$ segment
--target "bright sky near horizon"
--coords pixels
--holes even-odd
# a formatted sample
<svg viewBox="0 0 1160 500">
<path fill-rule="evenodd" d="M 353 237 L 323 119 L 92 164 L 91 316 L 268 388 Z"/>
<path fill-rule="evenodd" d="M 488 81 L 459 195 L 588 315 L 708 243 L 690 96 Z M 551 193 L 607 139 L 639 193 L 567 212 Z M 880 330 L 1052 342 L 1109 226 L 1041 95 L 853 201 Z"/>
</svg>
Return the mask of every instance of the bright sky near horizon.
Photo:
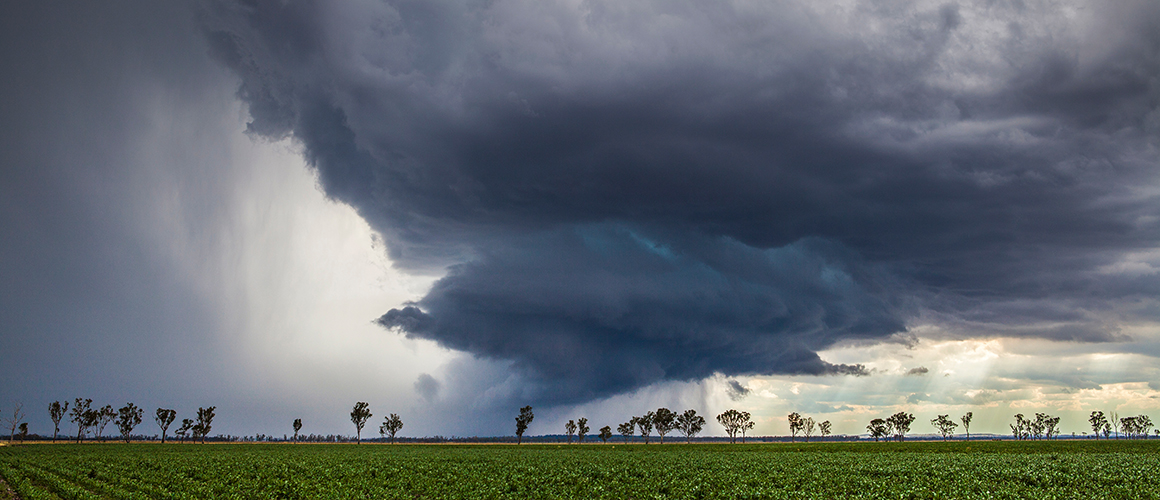
<svg viewBox="0 0 1160 500">
<path fill-rule="evenodd" d="M 116 2 L 6 2 L 0 15 L 0 410 L 23 402 L 34 433 L 51 433 L 47 403 L 89 397 L 97 404 L 174 408 L 187 419 L 201 406 L 218 406 L 214 434 L 288 434 L 294 417 L 304 419 L 303 433 L 354 433 L 347 414 L 356 401 L 369 401 L 375 425 L 390 412 L 404 417 L 403 435 L 511 435 L 519 406 L 537 407 L 530 434 L 561 433 L 566 420 L 587 415 L 594 430 L 658 408 L 695 409 L 709 420 L 708 435 L 725 434 L 711 417 L 731 407 L 753 413 L 758 435 L 787 434 L 786 413 L 832 421 L 834 434 L 863 434 L 868 420 L 905 410 L 918 416 L 912 432 L 932 433 L 931 418 L 974 412 L 971 433 L 1006 433 L 1014 413 L 1060 415 L 1063 433 L 1088 431 L 1087 413 L 1151 414 L 1160 406 L 1160 45 L 1160 4 L 1144 0 L 1113 3 L 1022 1 L 615 1 L 611 0 Z"/>
</svg>

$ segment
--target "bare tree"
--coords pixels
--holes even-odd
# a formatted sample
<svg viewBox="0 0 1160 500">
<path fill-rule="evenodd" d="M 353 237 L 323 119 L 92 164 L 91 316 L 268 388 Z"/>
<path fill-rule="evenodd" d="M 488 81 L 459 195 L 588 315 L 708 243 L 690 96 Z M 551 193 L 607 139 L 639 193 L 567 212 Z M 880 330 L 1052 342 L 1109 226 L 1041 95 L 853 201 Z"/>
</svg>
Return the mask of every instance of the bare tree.
<svg viewBox="0 0 1160 500">
<path fill-rule="evenodd" d="M 1114 411 L 1109 412 L 1109 416 L 1108 421 L 1116 437 L 1116 439 L 1120 439 L 1119 417 L 1117 412 L 1113 410 Z"/>
<path fill-rule="evenodd" d="M 105 405 L 105 406 L 96 411 L 96 430 L 95 437 L 98 441 L 102 439 L 103 429 L 117 418 L 118 414 L 111 405 Z"/>
<path fill-rule="evenodd" d="M 521 408 L 519 414 L 516 418 L 516 422 L 517 444 L 522 444 L 522 436 L 534 418 L 534 414 L 531 405 Z"/>
<path fill-rule="evenodd" d="M 137 407 L 132 403 L 128 403 L 117 411 L 117 425 L 123 439 L 127 443 L 129 442 L 132 430 L 143 421 L 143 410 Z"/>
<path fill-rule="evenodd" d="M 663 407 L 657 409 L 653 418 L 653 422 L 657 433 L 660 439 L 660 443 L 663 444 L 665 435 L 672 431 L 675 427 L 675 419 L 677 415 L 672 411 Z"/>
<path fill-rule="evenodd" d="M 628 443 L 628 438 L 634 434 L 637 422 L 637 417 L 632 417 L 629 422 L 623 423 L 618 426 L 617 432 L 623 436 L 625 443 Z"/>
<path fill-rule="evenodd" d="M 373 416 L 369 409 L 369 404 L 365 402 L 357 402 L 350 414 L 351 421 L 356 427 L 356 444 L 361 444 L 361 430 L 369 418 Z"/>
<path fill-rule="evenodd" d="M 92 400 L 88 398 L 82 399 L 77 397 L 74 401 L 74 405 L 70 415 L 70 421 L 76 424 L 78 428 L 77 443 L 81 442 L 87 430 L 91 425 L 95 419 L 95 413 L 90 409 Z"/>
<path fill-rule="evenodd" d="M 743 414 L 734 409 L 729 409 L 716 417 L 717 421 L 723 426 L 732 443 L 736 443 L 736 436 L 743 425 Z"/>
<path fill-rule="evenodd" d="M 819 432 L 823 439 L 827 436 L 831 434 L 831 424 L 829 420 L 819 423 Z"/>
<path fill-rule="evenodd" d="M 205 438 L 211 430 L 212 426 L 212 422 L 215 415 L 216 406 L 211 406 L 207 408 L 203 408 L 199 407 L 197 417 L 197 422 L 193 427 L 194 435 L 200 437 L 201 444 L 204 444 Z"/>
<path fill-rule="evenodd" d="M 880 418 L 871 420 L 871 421 L 867 427 L 868 432 L 875 440 L 877 442 L 882 438 L 888 436 L 889 434 L 886 421 Z"/>
<path fill-rule="evenodd" d="M 702 430 L 706 422 L 704 418 L 696 413 L 694 409 L 688 409 L 676 418 L 676 428 L 686 436 L 687 443 L 691 443 L 691 438 Z"/>
<path fill-rule="evenodd" d="M 654 427 L 654 423 L 655 413 L 650 411 L 641 417 L 637 417 L 637 424 L 640 430 L 640 433 L 646 445 L 649 443 L 650 434 Z"/>
<path fill-rule="evenodd" d="M 296 442 L 298 441 L 298 435 L 302 427 L 302 422 L 301 418 L 295 418 L 292 424 L 292 427 L 294 432 L 293 437 L 293 441 Z"/>
<path fill-rule="evenodd" d="M 49 405 L 50 417 L 54 424 L 53 442 L 56 441 L 59 431 L 59 425 L 66 413 L 68 409 L 68 403 L 67 401 L 62 404 L 58 401 L 55 401 Z"/>
<path fill-rule="evenodd" d="M 21 422 L 26 417 L 22 409 L 22 404 L 18 402 L 14 404 L 14 407 L 10 417 L 4 419 L 9 429 L 10 429 L 9 444 L 11 444 L 15 437 L 17 428 L 18 428 Z"/>
<path fill-rule="evenodd" d="M 164 444 L 168 427 L 172 424 L 176 417 L 176 411 L 171 409 L 156 408 L 155 419 L 162 432 L 161 439 L 162 444 Z"/>
<path fill-rule="evenodd" d="M 403 422 L 398 414 L 391 413 L 384 421 L 380 428 L 380 435 L 389 435 L 393 445 L 396 441 L 396 435 L 403 427 Z"/>
<path fill-rule="evenodd" d="M 793 442 L 796 438 L 797 433 L 802 429 L 804 424 L 801 415 L 795 411 L 787 415 L 787 419 L 791 435 L 791 442 Z"/>
<path fill-rule="evenodd" d="M 949 419 L 949 415 L 938 415 L 937 418 L 931 420 L 931 423 L 941 435 L 945 442 L 953 434 L 958 425 L 953 420 Z"/>
<path fill-rule="evenodd" d="M 804 428 L 804 437 L 806 442 L 808 442 L 814 431 L 816 423 L 812 417 L 807 417 L 803 420 Z"/>
<path fill-rule="evenodd" d="M 578 443 L 583 443 L 585 436 L 589 431 L 590 429 L 588 425 L 588 418 L 582 417 L 577 420 L 577 431 Z"/>
<path fill-rule="evenodd" d="M 608 439 L 612 438 L 612 432 L 611 427 L 606 425 L 600 429 L 598 435 L 604 444 L 607 444 Z"/>
<path fill-rule="evenodd" d="M 961 417 L 962 424 L 966 433 L 966 438 L 969 442 L 970 439 L 969 428 L 971 422 L 973 418 L 973 412 L 968 412 Z"/>
<path fill-rule="evenodd" d="M 577 428 L 576 423 L 572 420 L 566 421 L 565 427 L 567 438 L 567 443 L 571 444 L 573 436 L 575 433 Z"/>
</svg>

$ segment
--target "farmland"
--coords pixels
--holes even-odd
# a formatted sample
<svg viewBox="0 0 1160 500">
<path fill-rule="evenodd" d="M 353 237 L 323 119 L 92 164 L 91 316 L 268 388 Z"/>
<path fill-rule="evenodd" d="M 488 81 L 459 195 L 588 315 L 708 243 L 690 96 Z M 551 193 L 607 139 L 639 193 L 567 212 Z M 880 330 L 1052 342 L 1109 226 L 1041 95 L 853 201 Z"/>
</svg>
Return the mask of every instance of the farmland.
<svg viewBox="0 0 1160 500">
<path fill-rule="evenodd" d="M 648 445 L 433 445 L 153 444 L 37 444 L 0 448 L 0 473 L 20 498 L 468 498 L 1128 498 L 1160 498 L 1160 442 L 1142 441 L 1096 442 L 975 442 Z"/>
</svg>

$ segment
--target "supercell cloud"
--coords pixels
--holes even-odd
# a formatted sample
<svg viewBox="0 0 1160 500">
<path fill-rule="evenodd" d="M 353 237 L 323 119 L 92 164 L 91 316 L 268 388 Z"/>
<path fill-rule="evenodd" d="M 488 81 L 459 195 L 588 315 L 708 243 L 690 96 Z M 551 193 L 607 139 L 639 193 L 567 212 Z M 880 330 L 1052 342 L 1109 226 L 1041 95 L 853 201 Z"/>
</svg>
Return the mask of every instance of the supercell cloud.
<svg viewBox="0 0 1160 500">
<path fill-rule="evenodd" d="M 384 235 L 396 264 L 410 270 L 450 269 L 424 298 L 378 317 L 383 326 L 487 358 L 510 361 L 526 377 L 537 402 L 574 403 L 626 392 L 660 381 L 749 374 L 864 374 L 863 367 L 827 363 L 816 352 L 844 341 L 884 341 L 923 323 L 960 336 L 1023 336 L 1085 342 L 1120 341 L 1115 321 L 1148 314 L 1122 306 L 1159 289 L 1149 252 L 1157 243 L 1156 165 L 1160 115 L 1160 4 L 1146 1 L 1091 5 L 1081 2 L 900 2 L 492 1 L 292 2 L 254 0 L 204 3 L 200 17 L 214 56 L 240 77 L 239 97 L 249 105 L 253 135 L 298 140 L 328 196 L 351 205 Z M 438 386 L 415 384 L 424 397 L 435 397 Z"/>
</svg>

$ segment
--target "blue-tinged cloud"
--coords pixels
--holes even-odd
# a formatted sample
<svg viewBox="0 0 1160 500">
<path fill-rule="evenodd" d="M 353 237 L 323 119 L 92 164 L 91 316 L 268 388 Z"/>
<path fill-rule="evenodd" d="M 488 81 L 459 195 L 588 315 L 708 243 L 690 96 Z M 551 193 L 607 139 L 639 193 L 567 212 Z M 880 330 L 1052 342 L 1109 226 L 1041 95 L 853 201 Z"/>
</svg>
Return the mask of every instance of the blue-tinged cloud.
<svg viewBox="0 0 1160 500">
<path fill-rule="evenodd" d="M 864 3 L 788 2 L 736 4 L 660 1 L 393 1 L 370 4 L 222 0 L 205 2 L 203 23 L 214 54 L 240 77 L 239 97 L 249 104 L 254 134 L 298 139 L 328 196 L 352 205 L 386 237 L 395 263 L 405 268 L 452 268 L 418 304 L 386 313 L 380 323 L 481 356 L 511 360 L 535 381 L 569 392 L 561 401 L 598 397 L 662 380 L 698 378 L 713 373 L 822 373 L 845 370 L 820 361 L 815 352 L 843 339 L 878 340 L 902 330 L 916 316 L 964 336 L 1027 336 L 1079 342 L 1122 341 L 1111 310 L 1157 289 L 1155 276 L 1108 274 L 1126 253 L 1160 246 L 1160 210 L 1153 190 L 1160 123 L 1160 5 L 1131 1 L 1079 15 L 1055 2 Z"/>
</svg>

